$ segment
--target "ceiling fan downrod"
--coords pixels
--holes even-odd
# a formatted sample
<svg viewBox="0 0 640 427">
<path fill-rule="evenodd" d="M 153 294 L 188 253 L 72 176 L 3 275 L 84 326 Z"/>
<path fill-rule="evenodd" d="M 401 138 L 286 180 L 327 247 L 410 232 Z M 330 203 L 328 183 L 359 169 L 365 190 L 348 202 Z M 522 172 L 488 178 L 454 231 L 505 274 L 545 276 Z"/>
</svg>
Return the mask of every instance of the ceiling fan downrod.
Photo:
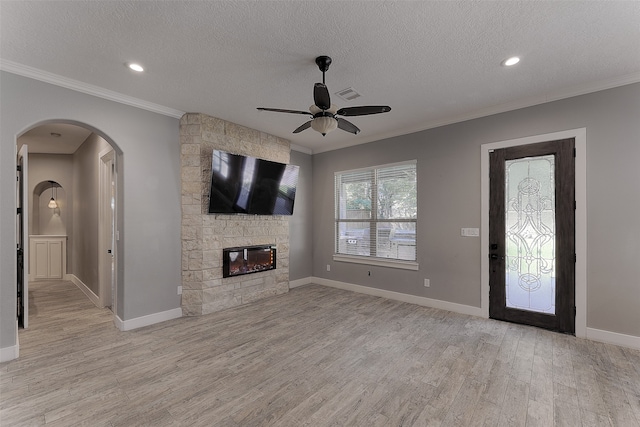
<svg viewBox="0 0 640 427">
<path fill-rule="evenodd" d="M 322 73 L 322 77 L 323 77 L 322 83 L 325 84 L 325 72 L 328 71 L 329 67 L 332 63 L 332 59 L 328 56 L 318 56 L 315 61 L 319 68 Z"/>
</svg>

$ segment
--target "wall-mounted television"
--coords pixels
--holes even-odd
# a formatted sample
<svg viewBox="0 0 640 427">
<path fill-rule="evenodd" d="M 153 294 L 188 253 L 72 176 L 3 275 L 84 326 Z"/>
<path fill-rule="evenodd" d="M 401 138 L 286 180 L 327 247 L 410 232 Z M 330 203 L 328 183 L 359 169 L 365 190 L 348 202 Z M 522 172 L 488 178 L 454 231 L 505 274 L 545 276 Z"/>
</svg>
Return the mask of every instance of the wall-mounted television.
<svg viewBox="0 0 640 427">
<path fill-rule="evenodd" d="M 238 155 L 214 149 L 212 156 L 212 172 L 209 205 L 209 213 L 269 215 L 292 215 L 299 172 L 299 166 L 279 163 L 247 156 Z"/>
</svg>

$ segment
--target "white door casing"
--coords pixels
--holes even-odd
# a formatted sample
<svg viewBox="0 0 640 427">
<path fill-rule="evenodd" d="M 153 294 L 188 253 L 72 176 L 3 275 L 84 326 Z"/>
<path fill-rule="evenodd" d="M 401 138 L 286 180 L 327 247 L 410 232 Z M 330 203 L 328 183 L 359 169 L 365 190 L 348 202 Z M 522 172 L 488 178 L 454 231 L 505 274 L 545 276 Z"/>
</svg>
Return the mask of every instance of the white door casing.
<svg viewBox="0 0 640 427">
<path fill-rule="evenodd" d="M 99 155 L 99 243 L 99 257 L 100 303 L 101 307 L 110 307 L 113 313 L 116 313 L 115 304 L 115 263 L 116 259 L 115 228 L 115 151 L 111 148 L 102 151 Z"/>
</svg>

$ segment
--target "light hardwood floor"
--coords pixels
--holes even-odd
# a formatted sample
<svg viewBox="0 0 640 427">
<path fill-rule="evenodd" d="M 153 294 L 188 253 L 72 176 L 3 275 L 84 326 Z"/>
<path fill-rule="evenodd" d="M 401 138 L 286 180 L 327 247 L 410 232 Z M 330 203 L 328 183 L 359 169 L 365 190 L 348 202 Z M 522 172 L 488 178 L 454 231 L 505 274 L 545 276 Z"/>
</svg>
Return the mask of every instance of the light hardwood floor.
<svg viewBox="0 0 640 427">
<path fill-rule="evenodd" d="M 114 328 L 110 311 L 95 308 L 71 282 L 32 283 L 30 329 L 20 332 L 20 359 L 0 364 L 0 426 L 267 426 L 626 426 L 640 426 L 640 351 L 583 340 L 538 329 L 467 316 L 314 285 L 297 288 L 286 294 L 211 315 L 178 319 L 124 333 Z"/>
</svg>

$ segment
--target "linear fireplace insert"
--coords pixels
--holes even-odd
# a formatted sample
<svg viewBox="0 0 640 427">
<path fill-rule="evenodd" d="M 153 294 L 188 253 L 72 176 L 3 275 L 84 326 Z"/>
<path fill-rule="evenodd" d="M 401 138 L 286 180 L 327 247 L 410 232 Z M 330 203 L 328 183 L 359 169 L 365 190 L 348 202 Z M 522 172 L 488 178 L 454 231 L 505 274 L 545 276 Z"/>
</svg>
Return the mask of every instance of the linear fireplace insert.
<svg viewBox="0 0 640 427">
<path fill-rule="evenodd" d="M 223 249 L 223 278 L 230 277 L 254 273 L 271 270 L 276 268 L 276 247 L 273 245 L 262 245 L 260 246 L 253 246 L 229 248 Z"/>
</svg>

